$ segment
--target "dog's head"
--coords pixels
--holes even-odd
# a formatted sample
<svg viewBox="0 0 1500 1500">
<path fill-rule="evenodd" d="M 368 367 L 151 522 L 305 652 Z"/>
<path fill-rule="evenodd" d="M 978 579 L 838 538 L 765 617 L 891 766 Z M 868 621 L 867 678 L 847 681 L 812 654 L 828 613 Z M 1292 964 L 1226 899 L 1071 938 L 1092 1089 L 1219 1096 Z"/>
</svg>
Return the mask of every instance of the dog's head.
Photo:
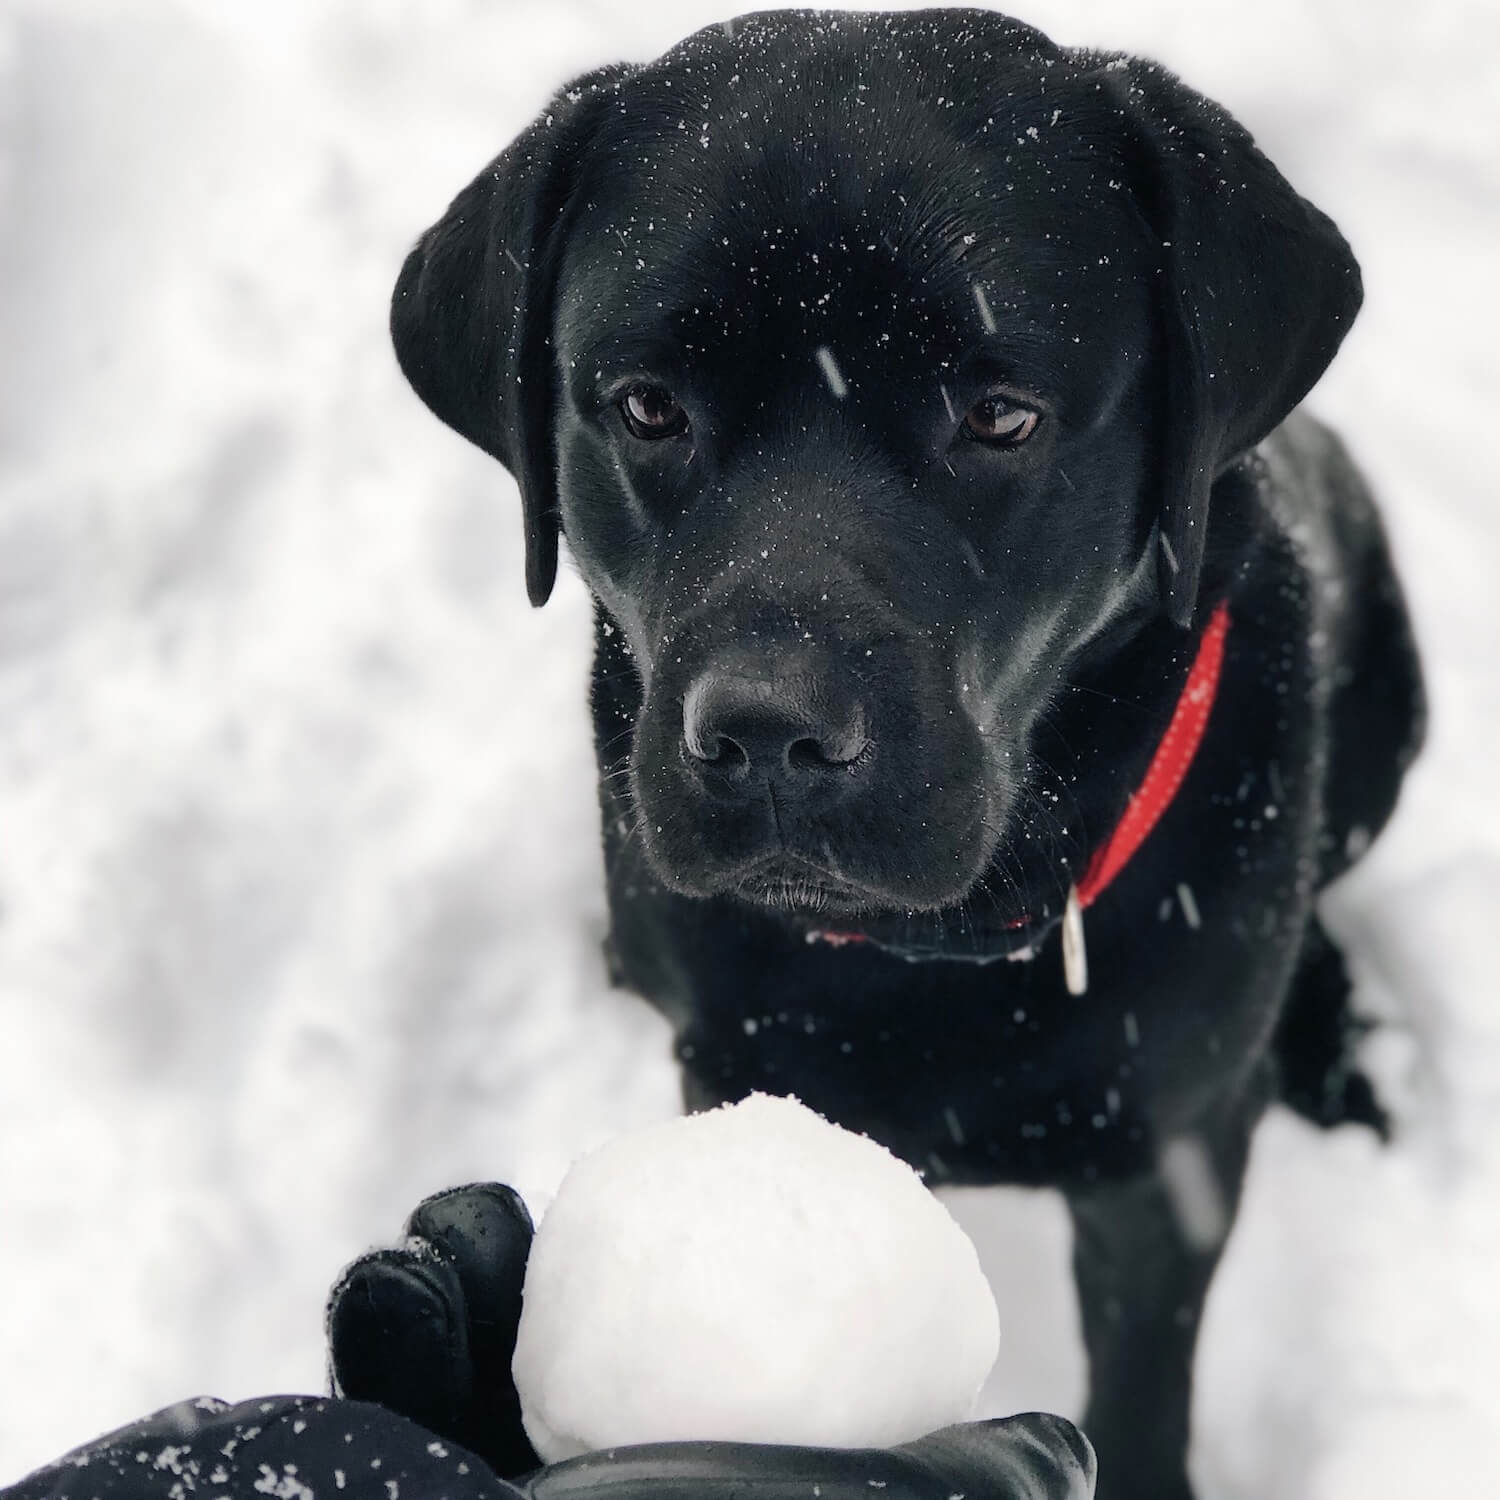
<svg viewBox="0 0 1500 1500">
<path fill-rule="evenodd" d="M 645 848 L 657 876 L 675 890 L 842 912 L 938 910 L 963 899 L 1004 854 L 1030 797 L 1036 728 L 1070 672 L 1162 616 L 1190 628 L 1198 614 L 1212 484 L 1299 401 L 1330 360 L 1360 303 L 1358 269 L 1333 224 L 1292 190 L 1233 120 L 1152 63 L 1061 48 L 1016 21 L 976 10 L 899 14 L 768 13 L 703 30 L 657 61 L 582 78 L 466 189 L 407 259 L 394 297 L 393 332 L 403 371 L 438 416 L 510 467 L 522 490 L 531 599 L 549 596 L 561 527 L 586 581 L 627 640 L 643 689 L 630 762 Z"/>
</svg>

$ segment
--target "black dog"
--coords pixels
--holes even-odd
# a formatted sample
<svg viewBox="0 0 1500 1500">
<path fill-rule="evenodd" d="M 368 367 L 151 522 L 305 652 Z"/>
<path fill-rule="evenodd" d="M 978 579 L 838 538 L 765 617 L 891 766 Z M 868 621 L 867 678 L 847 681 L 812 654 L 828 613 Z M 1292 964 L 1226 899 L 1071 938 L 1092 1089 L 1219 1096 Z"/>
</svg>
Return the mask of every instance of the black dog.
<svg viewBox="0 0 1500 1500">
<path fill-rule="evenodd" d="M 560 529 L 599 604 L 594 699 L 616 973 L 673 1019 L 691 1107 L 778 1090 L 886 1143 L 938 1182 L 1058 1184 L 1070 1202 L 1093 1394 L 1085 1425 L 1099 1449 L 1103 1495 L 1184 1496 L 1190 1356 L 1204 1294 L 1234 1212 L 1253 1124 L 1277 1094 L 1322 1122 L 1384 1119 L 1347 1055 L 1354 1030 L 1340 958 L 1318 928 L 1313 901 L 1382 827 L 1421 735 L 1421 682 L 1399 591 L 1366 489 L 1333 435 L 1292 411 L 1332 358 L 1361 301 L 1359 270 L 1333 223 L 1293 191 L 1230 117 L 1152 63 L 1062 48 L 1004 16 L 949 10 L 902 15 L 766 14 L 702 31 L 656 62 L 583 77 L 463 192 L 405 263 L 392 321 L 401 367 L 437 415 L 511 468 L 523 493 L 531 599 L 551 591 Z"/>
</svg>

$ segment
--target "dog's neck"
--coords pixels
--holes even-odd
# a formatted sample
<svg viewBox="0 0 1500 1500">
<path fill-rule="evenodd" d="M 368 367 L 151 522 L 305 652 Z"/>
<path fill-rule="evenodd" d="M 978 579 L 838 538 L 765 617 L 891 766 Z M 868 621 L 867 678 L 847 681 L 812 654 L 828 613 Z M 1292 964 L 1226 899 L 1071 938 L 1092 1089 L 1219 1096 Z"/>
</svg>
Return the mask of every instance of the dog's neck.
<svg viewBox="0 0 1500 1500">
<path fill-rule="evenodd" d="M 1212 613 L 1197 646 L 1195 657 L 1170 719 L 1140 783 L 1130 795 L 1122 815 L 1109 836 L 1095 847 L 1081 878 L 1069 888 L 1062 911 L 1030 913 L 1008 924 L 1020 940 L 1016 946 L 998 951 L 960 954 L 937 948 L 892 946 L 857 930 L 818 928 L 807 933 L 808 943 L 836 946 L 872 944 L 914 962 L 945 960 L 976 963 L 1033 959 L 1044 939 L 1058 926 L 1062 927 L 1063 960 L 1069 990 L 1080 994 L 1088 987 L 1082 913 L 1106 892 L 1144 843 L 1178 793 L 1196 757 L 1217 696 L 1230 620 L 1228 603 L 1221 601 Z"/>
</svg>

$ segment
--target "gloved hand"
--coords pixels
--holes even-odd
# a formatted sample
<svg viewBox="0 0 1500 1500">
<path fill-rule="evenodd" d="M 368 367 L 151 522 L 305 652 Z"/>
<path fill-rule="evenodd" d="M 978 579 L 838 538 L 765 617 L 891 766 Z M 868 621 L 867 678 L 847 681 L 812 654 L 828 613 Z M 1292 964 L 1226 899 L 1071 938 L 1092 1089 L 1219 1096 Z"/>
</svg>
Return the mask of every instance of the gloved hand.
<svg viewBox="0 0 1500 1500">
<path fill-rule="evenodd" d="M 530 1213 L 514 1190 L 498 1184 L 480 1184 L 446 1191 L 425 1199 L 407 1219 L 400 1248 L 373 1251 L 347 1266 L 331 1291 L 326 1319 L 331 1381 L 335 1395 L 378 1403 L 471 1450 L 504 1477 L 536 1469 L 541 1463 L 522 1428 L 519 1399 L 510 1372 L 520 1318 L 522 1286 L 533 1235 Z"/>
<path fill-rule="evenodd" d="M 348 1267 L 331 1292 L 327 1324 L 334 1392 L 384 1406 L 469 1449 L 534 1500 L 642 1500 L 668 1489 L 704 1500 L 804 1500 L 812 1493 L 829 1500 L 867 1500 L 876 1489 L 884 1500 L 949 1500 L 958 1493 L 986 1500 L 1090 1500 L 1096 1466 L 1090 1445 L 1069 1422 L 1043 1413 L 961 1424 L 891 1449 L 838 1449 L 738 1443 L 675 1442 L 616 1448 L 543 1467 L 525 1435 L 510 1367 L 520 1315 L 522 1283 L 533 1230 L 525 1205 L 507 1186 L 482 1184 L 447 1191 L 425 1200 L 409 1218 L 401 1247 L 371 1252 Z"/>
</svg>

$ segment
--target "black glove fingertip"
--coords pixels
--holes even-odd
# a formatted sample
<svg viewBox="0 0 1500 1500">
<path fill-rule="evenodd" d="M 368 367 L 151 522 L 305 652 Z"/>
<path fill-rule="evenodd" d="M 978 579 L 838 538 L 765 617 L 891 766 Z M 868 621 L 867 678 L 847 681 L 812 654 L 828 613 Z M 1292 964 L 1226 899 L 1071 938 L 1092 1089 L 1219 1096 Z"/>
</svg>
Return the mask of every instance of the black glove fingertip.
<svg viewBox="0 0 1500 1500">
<path fill-rule="evenodd" d="M 406 1232 L 433 1246 L 454 1269 L 462 1288 L 473 1389 L 473 1397 L 453 1435 L 482 1455 L 501 1475 L 513 1476 L 529 1471 L 540 1463 L 525 1433 L 511 1371 L 522 1306 L 522 1287 L 534 1233 L 531 1217 L 521 1197 L 506 1185 L 481 1183 L 444 1191 L 427 1199 L 411 1214 Z"/>
<path fill-rule="evenodd" d="M 523 1200 L 514 1190 L 502 1184 L 482 1183 L 446 1190 L 423 1201 L 410 1216 L 405 1232 L 440 1249 L 453 1263 L 473 1309 L 484 1308 L 486 1317 L 504 1321 L 512 1311 L 519 1321 L 522 1283 L 534 1233 L 532 1219 Z"/>
<path fill-rule="evenodd" d="M 524 1276 L 534 1233 L 531 1217 L 522 1199 L 509 1186 L 485 1183 L 452 1189 L 426 1199 L 411 1215 L 405 1231 L 436 1247 L 454 1268 L 463 1291 L 475 1376 L 482 1389 L 507 1384 L 521 1313 Z"/>
<path fill-rule="evenodd" d="M 342 1275 L 331 1293 L 327 1316 L 327 1331 L 335 1393 L 385 1406 L 437 1432 L 452 1433 L 470 1406 L 474 1382 L 462 1285 L 454 1268 L 433 1252 L 407 1249 L 377 1251 L 356 1261 Z"/>
</svg>

